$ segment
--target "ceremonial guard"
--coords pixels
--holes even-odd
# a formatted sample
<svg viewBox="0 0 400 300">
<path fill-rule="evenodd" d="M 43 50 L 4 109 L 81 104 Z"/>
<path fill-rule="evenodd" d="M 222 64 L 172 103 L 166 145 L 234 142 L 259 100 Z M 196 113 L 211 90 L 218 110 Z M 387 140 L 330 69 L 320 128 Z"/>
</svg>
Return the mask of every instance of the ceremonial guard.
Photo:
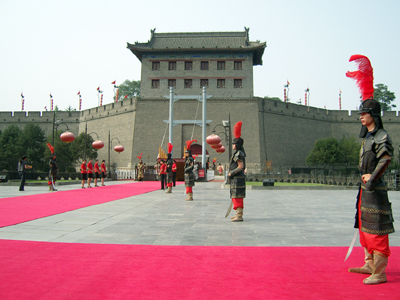
<svg viewBox="0 0 400 300">
<path fill-rule="evenodd" d="M 159 173 L 161 181 L 161 188 L 163 191 L 166 183 L 166 174 L 167 176 L 166 168 L 167 168 L 165 163 L 164 160 L 161 160 L 160 162 L 160 166 Z"/>
<path fill-rule="evenodd" d="M 184 200 L 188 201 L 192 201 L 193 199 L 193 192 L 192 187 L 195 186 L 194 173 L 193 174 L 194 164 L 194 160 L 191 153 L 191 145 L 193 142 L 197 142 L 197 140 L 192 140 L 190 141 L 186 141 L 187 148 L 185 152 L 185 162 L 184 177 L 185 181 L 186 193 L 189 196 Z"/>
<path fill-rule="evenodd" d="M 173 160 L 172 168 L 173 176 L 173 185 L 175 188 L 176 184 L 176 179 L 177 165 L 175 160 Z"/>
<path fill-rule="evenodd" d="M 230 197 L 231 197 L 234 210 L 236 210 L 236 215 L 230 219 L 233 222 L 243 221 L 243 208 L 244 210 L 243 200 L 245 197 L 246 187 L 244 169 L 246 168 L 245 159 L 246 155 L 243 147 L 244 141 L 241 137 L 241 133 L 242 121 L 235 124 L 233 131 L 235 138 L 232 143 L 232 148 L 234 152 L 230 160 L 229 172 L 228 175 L 230 179 Z"/>
<path fill-rule="evenodd" d="M 172 165 L 173 167 L 172 153 L 173 145 L 170 143 L 168 143 L 168 152 L 166 164 L 167 180 L 167 186 L 168 188 L 166 193 L 172 193 L 173 180 L 173 176 Z"/>
<path fill-rule="evenodd" d="M 101 169 L 101 185 L 104 186 L 105 186 L 104 181 L 107 175 L 105 163 L 105 160 L 102 160 L 102 163 L 100 167 Z"/>
<path fill-rule="evenodd" d="M 144 174 L 145 166 L 142 161 L 141 158 L 137 166 L 137 181 L 142 181 L 144 177 Z"/>
<path fill-rule="evenodd" d="M 82 189 L 86 188 L 84 186 L 85 182 L 87 179 L 87 172 L 86 159 L 84 159 L 82 163 L 80 168 L 81 174 L 82 185 Z"/>
<path fill-rule="evenodd" d="M 57 191 L 57 189 L 55 189 L 55 185 L 58 167 L 57 166 L 56 154 L 54 152 L 54 147 L 49 143 L 47 143 L 48 146 L 51 152 L 51 157 L 49 163 L 50 168 L 49 173 L 49 178 L 48 183 L 49 187 L 49 191 Z"/>
<path fill-rule="evenodd" d="M 98 179 L 99 177 L 100 179 L 100 171 L 98 161 L 98 159 L 96 159 L 94 167 L 94 181 L 95 187 L 98 187 L 97 183 Z"/>
<path fill-rule="evenodd" d="M 391 161 L 393 154 L 393 148 L 391 139 L 386 131 L 384 130 L 381 118 L 381 108 L 379 102 L 373 99 L 374 90 L 373 83 L 373 71 L 369 59 L 362 55 L 353 55 L 349 60 L 358 63 L 358 71 L 350 72 L 346 73 L 347 77 L 355 79 L 362 95 L 362 102 L 359 108 L 360 119 L 362 124 L 360 135 L 363 139 L 360 152 L 359 167 L 361 179 L 361 183 L 358 194 L 356 207 L 357 211 L 355 219 L 355 228 L 358 228 L 360 235 L 360 242 L 365 251 L 365 265 L 360 268 L 350 268 L 348 272 L 371 274 L 368 278 L 364 279 L 363 284 L 376 284 L 383 283 L 387 281 L 385 269 L 388 263 L 388 258 L 390 254 L 388 233 L 389 234 L 394 232 L 392 211 L 391 204 L 388 199 L 387 187 L 383 177 L 384 172 Z"/>
</svg>

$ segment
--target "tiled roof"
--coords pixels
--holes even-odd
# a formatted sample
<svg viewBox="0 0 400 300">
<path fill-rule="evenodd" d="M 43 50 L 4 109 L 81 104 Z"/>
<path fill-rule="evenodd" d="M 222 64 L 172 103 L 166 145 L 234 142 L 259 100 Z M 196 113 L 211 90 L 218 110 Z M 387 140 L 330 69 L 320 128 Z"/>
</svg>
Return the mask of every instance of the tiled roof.
<svg viewBox="0 0 400 300">
<path fill-rule="evenodd" d="M 257 52 L 257 59 L 255 60 L 255 64 L 262 64 L 261 58 L 267 43 L 262 43 L 258 41 L 254 42 L 249 41 L 248 31 L 247 27 L 246 30 L 242 32 L 199 32 L 177 33 L 155 33 L 155 29 L 151 31 L 151 39 L 146 43 L 141 43 L 137 42 L 133 44 L 128 44 L 127 48 L 129 48 L 141 61 L 142 54 L 148 52 L 183 51 L 211 51 L 209 50 L 218 51 L 226 50 L 235 51 L 244 51 L 249 50 Z"/>
</svg>

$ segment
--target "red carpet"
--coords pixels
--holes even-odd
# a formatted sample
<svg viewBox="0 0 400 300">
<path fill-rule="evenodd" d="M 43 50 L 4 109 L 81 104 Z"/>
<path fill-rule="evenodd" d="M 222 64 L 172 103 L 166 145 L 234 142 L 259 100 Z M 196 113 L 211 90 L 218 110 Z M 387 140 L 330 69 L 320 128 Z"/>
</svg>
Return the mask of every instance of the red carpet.
<svg viewBox="0 0 400 300">
<path fill-rule="evenodd" d="M 372 286 L 363 285 L 362 281 L 367 275 L 347 273 L 349 266 L 361 266 L 363 262 L 363 248 L 355 248 L 347 262 L 343 262 L 347 247 L 243 247 L 112 245 L 55 243 L 0 240 L 0 299 L 4 300 L 13 299 L 169 299 L 335 299 L 399 299 L 400 279 L 400 248 L 393 247 L 387 271 L 388 283 Z"/>
<path fill-rule="evenodd" d="M 147 181 L 134 183 L 112 185 L 103 187 L 86 189 L 80 189 L 67 191 L 63 191 L 34 195 L 6 198 L 0 198 L 0 227 L 8 226 L 40 218 L 65 212 L 93 205 L 104 203 L 153 191 L 160 189 L 160 182 L 154 181 Z"/>
</svg>

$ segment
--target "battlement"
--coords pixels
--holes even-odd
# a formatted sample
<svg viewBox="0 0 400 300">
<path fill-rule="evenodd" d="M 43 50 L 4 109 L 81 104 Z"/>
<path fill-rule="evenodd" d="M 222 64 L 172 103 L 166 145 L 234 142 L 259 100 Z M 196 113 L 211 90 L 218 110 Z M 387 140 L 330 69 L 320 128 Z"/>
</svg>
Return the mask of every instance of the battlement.
<svg viewBox="0 0 400 300">
<path fill-rule="evenodd" d="M 136 104 L 137 98 L 130 98 L 132 99 L 127 99 L 92 108 L 80 111 L 79 114 L 80 121 L 85 121 L 93 119 L 103 118 L 119 114 L 130 112 L 136 110 Z"/>
</svg>

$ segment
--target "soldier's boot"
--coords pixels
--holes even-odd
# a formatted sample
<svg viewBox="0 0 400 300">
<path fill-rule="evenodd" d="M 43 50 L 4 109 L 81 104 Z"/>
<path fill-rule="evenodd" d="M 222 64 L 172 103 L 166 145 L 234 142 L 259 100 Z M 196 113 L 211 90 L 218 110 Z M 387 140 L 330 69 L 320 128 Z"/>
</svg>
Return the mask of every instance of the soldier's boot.
<svg viewBox="0 0 400 300">
<path fill-rule="evenodd" d="M 193 201 L 193 193 L 188 193 L 188 197 L 184 200 L 189 201 Z"/>
<path fill-rule="evenodd" d="M 164 193 L 172 193 L 172 187 L 168 187 L 167 191 Z"/>
<path fill-rule="evenodd" d="M 354 273 L 371 274 L 372 274 L 374 265 L 373 255 L 368 252 L 367 248 L 364 248 L 365 253 L 365 257 L 364 262 L 365 260 L 365 264 L 363 267 L 359 268 L 351 268 L 347 271 Z"/>
<path fill-rule="evenodd" d="M 243 221 L 243 208 L 240 208 L 240 207 L 236 209 L 236 214 L 232 219 L 231 217 L 231 222 L 236 222 Z"/>
<path fill-rule="evenodd" d="M 388 256 L 384 255 L 384 254 L 374 250 L 373 254 L 373 258 L 374 266 L 373 270 L 372 275 L 365 279 L 364 279 L 363 283 L 368 285 L 375 284 L 383 283 L 387 282 L 387 279 L 385 270 L 387 266 L 388 262 Z"/>
</svg>

